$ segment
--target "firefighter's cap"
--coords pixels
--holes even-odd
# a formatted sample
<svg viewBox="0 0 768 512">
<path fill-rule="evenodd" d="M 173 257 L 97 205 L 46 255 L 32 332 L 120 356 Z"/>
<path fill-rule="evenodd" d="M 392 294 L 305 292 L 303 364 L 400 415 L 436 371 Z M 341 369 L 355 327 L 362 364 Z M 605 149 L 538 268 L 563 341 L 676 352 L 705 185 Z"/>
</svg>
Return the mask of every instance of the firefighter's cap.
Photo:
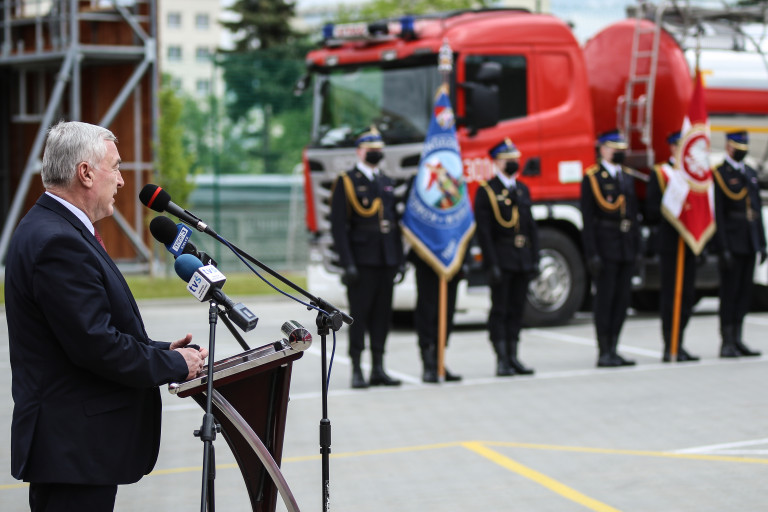
<svg viewBox="0 0 768 512">
<path fill-rule="evenodd" d="M 356 146 L 359 148 L 384 148 L 384 142 L 382 137 L 379 131 L 372 125 L 369 130 L 359 135 L 356 141 Z"/>
<path fill-rule="evenodd" d="M 736 149 L 747 150 L 748 148 L 748 135 L 747 131 L 741 130 L 726 133 L 726 139 L 729 144 Z"/>
<path fill-rule="evenodd" d="M 616 149 L 626 149 L 627 145 L 626 141 L 622 134 L 619 130 L 614 129 L 614 130 L 609 131 L 602 134 L 598 137 L 598 145 L 602 146 L 603 145 Z"/>
<path fill-rule="evenodd" d="M 520 157 L 521 153 L 509 138 L 505 138 L 502 142 L 493 147 L 489 152 L 490 156 L 494 159 L 515 159 Z"/>
<path fill-rule="evenodd" d="M 674 145 L 678 143 L 680 139 L 681 135 L 681 131 L 676 131 L 669 134 L 668 135 L 666 140 L 669 145 Z"/>
</svg>

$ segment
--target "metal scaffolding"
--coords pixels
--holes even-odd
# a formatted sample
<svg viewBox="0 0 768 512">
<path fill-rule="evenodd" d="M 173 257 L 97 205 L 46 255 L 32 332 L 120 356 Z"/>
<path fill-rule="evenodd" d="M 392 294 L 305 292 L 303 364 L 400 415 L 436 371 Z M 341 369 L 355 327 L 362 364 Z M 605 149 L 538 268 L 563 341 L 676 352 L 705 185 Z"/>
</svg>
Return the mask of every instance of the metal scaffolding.
<svg viewBox="0 0 768 512">
<path fill-rule="evenodd" d="M 117 136 L 130 132 L 126 138 L 133 142 L 125 152 L 135 157 L 120 164 L 127 184 L 134 187 L 124 195 L 132 197 L 124 216 L 116 206 L 114 220 L 133 248 L 117 255 L 122 265 L 142 270 L 148 266 L 152 254 L 144 241 L 143 211 L 138 202 L 138 193 L 153 165 L 151 143 L 156 139 L 158 104 L 156 0 L 0 0 L 0 83 L 0 184 L 0 212 L 5 217 L 0 238 L 0 264 L 4 261 L 11 235 L 34 188 L 34 179 L 40 171 L 43 146 L 48 128 L 59 119 L 86 121 L 110 128 Z M 127 79 L 116 79 L 114 70 L 125 66 Z M 12 172 L 22 166 L 21 175 Z"/>
</svg>

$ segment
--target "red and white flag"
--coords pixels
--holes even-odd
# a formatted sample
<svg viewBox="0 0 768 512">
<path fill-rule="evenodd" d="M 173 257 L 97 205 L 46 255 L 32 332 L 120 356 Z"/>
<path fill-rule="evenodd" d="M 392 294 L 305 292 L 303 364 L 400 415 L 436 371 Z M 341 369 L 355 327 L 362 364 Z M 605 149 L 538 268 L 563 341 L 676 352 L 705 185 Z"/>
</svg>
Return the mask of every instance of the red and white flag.
<svg viewBox="0 0 768 512">
<path fill-rule="evenodd" d="M 697 66 L 693 92 L 686 117 L 683 122 L 677 153 L 675 157 L 675 169 L 668 173 L 668 180 L 662 200 L 662 212 L 665 217 L 676 229 L 693 252 L 698 255 L 715 232 L 713 177 L 709 161 L 710 147 L 710 131 L 704 98 L 704 90 L 700 72 Z"/>
</svg>

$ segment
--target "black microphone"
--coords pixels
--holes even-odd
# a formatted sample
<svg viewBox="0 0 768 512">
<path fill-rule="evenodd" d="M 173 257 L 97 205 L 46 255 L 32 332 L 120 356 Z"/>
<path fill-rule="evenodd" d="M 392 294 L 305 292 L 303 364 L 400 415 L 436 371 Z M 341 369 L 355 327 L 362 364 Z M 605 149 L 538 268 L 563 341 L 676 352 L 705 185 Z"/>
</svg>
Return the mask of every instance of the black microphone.
<svg viewBox="0 0 768 512">
<path fill-rule="evenodd" d="M 169 194 L 160 187 L 153 184 L 148 184 L 143 187 L 139 194 L 140 201 L 146 206 L 151 209 L 158 212 L 162 212 L 166 211 L 182 220 L 184 222 L 194 227 L 201 232 L 205 232 L 215 237 L 219 237 L 216 232 L 200 219 L 190 212 L 173 203 Z"/>
<path fill-rule="evenodd" d="M 242 303 L 235 303 L 227 297 L 221 289 L 227 279 L 216 267 L 209 265 L 204 266 L 200 260 L 191 254 L 182 254 L 176 260 L 174 267 L 179 277 L 187 283 L 187 290 L 201 302 L 213 299 L 224 307 L 230 319 L 245 332 L 252 330 L 258 322 L 258 318 Z"/>
<path fill-rule="evenodd" d="M 154 238 L 165 246 L 175 259 L 182 254 L 190 254 L 198 258 L 206 265 L 210 265 L 217 266 L 217 262 L 205 252 L 198 251 L 195 245 L 189 240 L 191 235 L 191 229 L 183 224 L 177 224 L 167 217 L 163 216 L 158 216 L 151 220 L 149 227 L 151 233 Z"/>
</svg>

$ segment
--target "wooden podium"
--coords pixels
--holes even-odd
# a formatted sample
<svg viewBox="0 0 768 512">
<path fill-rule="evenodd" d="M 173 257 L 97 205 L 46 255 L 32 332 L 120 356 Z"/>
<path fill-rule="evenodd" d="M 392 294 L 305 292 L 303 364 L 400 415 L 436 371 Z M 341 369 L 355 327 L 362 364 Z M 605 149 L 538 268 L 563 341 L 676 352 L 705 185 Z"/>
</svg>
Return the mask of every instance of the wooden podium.
<svg viewBox="0 0 768 512">
<path fill-rule="evenodd" d="M 236 459 L 248 491 L 253 512 L 275 512 L 278 491 L 289 511 L 300 511 L 280 470 L 292 367 L 293 361 L 301 357 L 303 353 L 311 344 L 311 334 L 296 321 L 287 321 L 282 326 L 283 339 L 268 344 L 216 362 L 213 366 L 213 415 L 221 426 L 221 431 Z M 207 366 L 199 377 L 180 383 L 170 383 L 169 392 L 181 397 L 192 397 L 205 411 L 206 391 L 208 373 Z"/>
</svg>

